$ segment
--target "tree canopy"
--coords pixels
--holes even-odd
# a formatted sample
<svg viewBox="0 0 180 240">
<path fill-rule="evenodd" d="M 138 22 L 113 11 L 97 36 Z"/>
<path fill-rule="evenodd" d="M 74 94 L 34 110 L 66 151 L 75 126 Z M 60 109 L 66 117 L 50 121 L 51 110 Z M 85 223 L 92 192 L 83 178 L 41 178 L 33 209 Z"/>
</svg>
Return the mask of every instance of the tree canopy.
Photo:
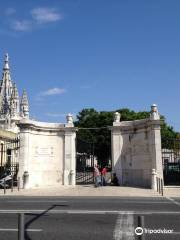
<svg viewBox="0 0 180 240">
<path fill-rule="evenodd" d="M 77 152 L 87 152 L 88 150 L 92 152 L 92 147 L 94 152 L 97 157 L 100 165 L 107 165 L 108 161 L 111 157 L 111 138 L 110 131 L 107 126 L 112 126 L 113 122 L 113 116 L 114 112 L 119 112 L 121 115 L 121 121 L 127 121 L 141 119 L 149 118 L 150 112 L 144 111 L 136 112 L 127 108 L 118 109 L 114 111 L 96 111 L 93 107 L 88 109 L 84 109 L 78 113 L 77 118 L 75 122 L 75 126 L 79 128 L 77 135 Z M 164 122 L 161 127 L 161 134 L 162 138 L 175 138 L 179 135 L 174 131 L 173 127 L 167 125 L 164 115 L 160 117 Z"/>
</svg>

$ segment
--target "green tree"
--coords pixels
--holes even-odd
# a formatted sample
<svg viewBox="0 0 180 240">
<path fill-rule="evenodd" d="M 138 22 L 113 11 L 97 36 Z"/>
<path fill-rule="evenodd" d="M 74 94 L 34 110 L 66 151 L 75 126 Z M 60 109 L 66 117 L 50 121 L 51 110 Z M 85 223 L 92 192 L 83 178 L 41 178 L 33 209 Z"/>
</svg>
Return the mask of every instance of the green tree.
<svg viewBox="0 0 180 240">
<path fill-rule="evenodd" d="M 106 127 L 111 126 L 112 126 L 113 118 L 113 112 L 98 112 L 94 109 L 93 108 L 89 109 L 83 109 L 77 116 L 77 120 L 74 125 L 80 129 L 77 133 L 77 151 L 82 152 L 86 152 L 88 153 L 94 151 L 94 153 L 97 157 L 100 165 L 107 165 L 109 160 L 111 156 L 111 143 L 110 145 L 111 139 L 110 130 Z M 83 129 L 85 128 L 92 128 L 90 129 Z"/>
</svg>

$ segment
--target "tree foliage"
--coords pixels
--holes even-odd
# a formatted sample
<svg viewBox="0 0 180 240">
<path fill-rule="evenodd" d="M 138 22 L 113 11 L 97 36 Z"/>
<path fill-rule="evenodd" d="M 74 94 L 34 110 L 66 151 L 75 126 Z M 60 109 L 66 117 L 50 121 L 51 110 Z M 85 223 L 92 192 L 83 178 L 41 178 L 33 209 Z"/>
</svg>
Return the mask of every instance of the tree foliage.
<svg viewBox="0 0 180 240">
<path fill-rule="evenodd" d="M 111 157 L 111 133 L 107 126 L 112 126 L 113 122 L 113 115 L 117 110 L 121 115 L 121 121 L 127 121 L 141 119 L 149 118 L 150 112 L 144 111 L 136 112 L 127 108 L 119 109 L 112 111 L 102 111 L 98 112 L 93 108 L 88 109 L 84 109 L 78 113 L 76 123 L 75 121 L 75 126 L 79 128 L 77 135 L 77 152 L 90 152 L 94 151 L 94 153 L 97 157 L 100 165 L 107 165 L 108 161 Z M 164 115 L 160 117 L 164 122 L 161 128 L 161 132 L 162 138 L 176 138 L 177 134 L 172 127 L 166 124 Z M 90 127 L 92 129 L 86 129 Z"/>
</svg>

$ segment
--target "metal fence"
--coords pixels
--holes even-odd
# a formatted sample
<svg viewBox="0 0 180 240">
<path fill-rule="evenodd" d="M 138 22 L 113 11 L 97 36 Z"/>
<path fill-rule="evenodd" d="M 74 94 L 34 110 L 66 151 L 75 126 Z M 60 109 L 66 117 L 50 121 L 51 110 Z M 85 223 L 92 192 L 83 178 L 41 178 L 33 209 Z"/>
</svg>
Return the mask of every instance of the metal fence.
<svg viewBox="0 0 180 240">
<path fill-rule="evenodd" d="M 163 166 L 164 182 L 165 185 L 180 185 L 180 139 L 163 139 L 162 142 L 162 162 Z"/>
<path fill-rule="evenodd" d="M 3 188 L 5 184 L 5 188 L 11 188 L 12 186 L 16 186 L 18 185 L 18 181 L 17 177 L 19 169 L 19 150 L 20 148 L 19 137 L 12 139 L 1 139 L 0 148 L 0 187 Z"/>
</svg>

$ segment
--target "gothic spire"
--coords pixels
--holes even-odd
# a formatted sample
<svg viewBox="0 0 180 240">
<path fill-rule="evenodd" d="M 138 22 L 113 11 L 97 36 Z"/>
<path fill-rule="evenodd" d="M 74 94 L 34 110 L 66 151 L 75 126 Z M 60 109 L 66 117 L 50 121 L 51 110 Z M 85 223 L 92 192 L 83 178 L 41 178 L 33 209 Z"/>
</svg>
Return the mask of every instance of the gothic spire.
<svg viewBox="0 0 180 240">
<path fill-rule="evenodd" d="M 12 121 L 14 121 L 18 120 L 22 117 L 23 118 L 29 118 L 29 105 L 26 91 L 24 89 L 21 101 L 21 103 L 19 97 L 18 90 L 15 83 L 11 81 L 10 72 L 9 62 L 9 58 L 8 54 L 5 54 L 5 56 L 3 68 L 2 79 L 0 82 L 0 120 L 5 119 L 9 119 L 10 117 Z"/>
<path fill-rule="evenodd" d="M 11 113 L 11 117 L 18 117 L 19 115 L 19 96 L 17 88 L 15 83 L 13 83 L 12 94 L 11 93 L 10 105 Z"/>
<path fill-rule="evenodd" d="M 19 96 L 17 87 L 15 83 L 13 83 L 12 93 L 11 98 L 15 99 L 19 99 Z"/>
<path fill-rule="evenodd" d="M 0 113 L 0 117 L 6 117 L 7 114 L 9 114 L 10 108 L 10 100 L 12 92 L 12 83 L 10 75 L 9 61 L 9 57 L 8 54 L 5 54 L 4 66 L 3 69 L 2 80 L 0 84 L 0 93 L 2 101 L 1 100 Z"/>
<path fill-rule="evenodd" d="M 23 92 L 20 105 L 20 111 L 21 117 L 28 118 L 29 118 L 29 105 L 27 95 L 26 90 L 23 90 Z"/>
</svg>

